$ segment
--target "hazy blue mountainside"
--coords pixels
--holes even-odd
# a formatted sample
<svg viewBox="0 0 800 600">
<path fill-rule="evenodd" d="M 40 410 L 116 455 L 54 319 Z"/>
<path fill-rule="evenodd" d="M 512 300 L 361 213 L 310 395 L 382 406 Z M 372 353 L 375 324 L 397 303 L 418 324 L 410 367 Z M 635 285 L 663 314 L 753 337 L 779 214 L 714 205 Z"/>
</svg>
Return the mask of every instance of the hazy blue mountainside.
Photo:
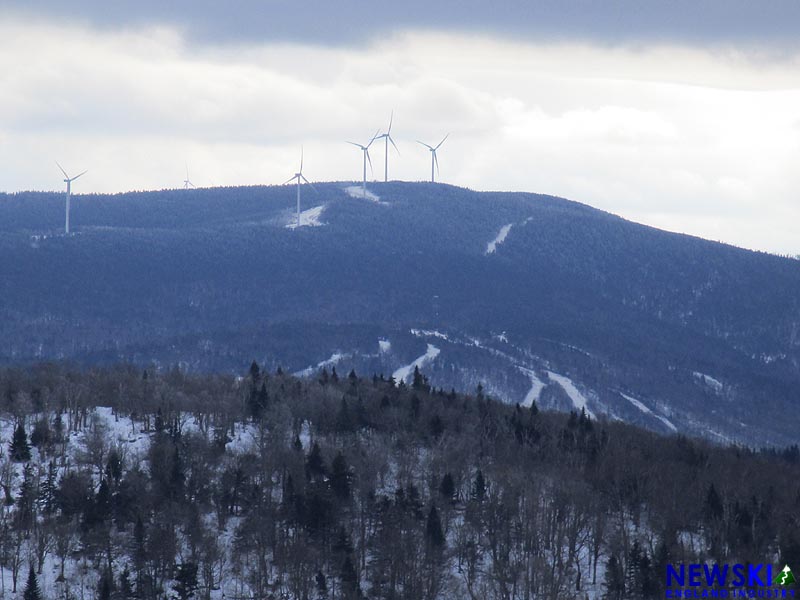
<svg viewBox="0 0 800 600">
<path fill-rule="evenodd" d="M 200 189 L 74 197 L 73 236 L 63 236 L 63 194 L 21 193 L 0 198 L 0 363 L 19 363 L 62 357 L 89 364 L 128 361 L 166 365 L 181 363 L 188 369 L 241 371 L 252 359 L 293 372 L 317 373 L 318 366 L 362 373 L 410 374 L 416 360 L 435 386 L 471 390 L 481 381 L 489 394 L 515 403 L 536 400 L 540 406 L 566 409 L 584 407 L 596 416 L 604 414 L 666 432 L 674 430 L 760 444 L 795 442 L 800 418 L 796 412 L 800 379 L 800 262 L 644 227 L 574 202 L 548 196 L 516 193 L 481 193 L 439 184 L 394 183 L 369 185 L 381 202 L 355 197 L 342 182 L 303 189 L 303 209 L 325 208 L 305 215 L 303 221 L 322 225 L 290 229 L 296 193 L 293 186 Z"/>
</svg>

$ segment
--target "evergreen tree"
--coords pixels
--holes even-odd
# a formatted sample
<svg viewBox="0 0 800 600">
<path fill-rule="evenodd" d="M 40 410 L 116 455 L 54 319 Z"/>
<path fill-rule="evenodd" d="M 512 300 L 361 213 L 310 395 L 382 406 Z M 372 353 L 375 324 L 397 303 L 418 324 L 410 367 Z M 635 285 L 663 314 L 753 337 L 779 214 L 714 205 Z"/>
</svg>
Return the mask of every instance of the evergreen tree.
<svg viewBox="0 0 800 600">
<path fill-rule="evenodd" d="M 604 584 L 604 600 L 621 600 L 624 596 L 625 591 L 623 570 L 616 556 L 612 554 L 607 561 Z"/>
<path fill-rule="evenodd" d="M 126 565 L 121 574 L 119 580 L 119 595 L 122 600 L 128 600 L 133 599 L 135 595 L 130 576 L 130 572 L 127 565 Z"/>
<path fill-rule="evenodd" d="M 317 589 L 318 596 L 318 600 L 327 600 L 328 594 L 328 590 L 327 581 L 325 576 L 320 569 L 315 577 L 315 581 Z"/>
<path fill-rule="evenodd" d="M 56 510 L 57 475 L 58 471 L 55 462 L 51 460 L 48 464 L 48 471 L 45 479 L 41 484 L 39 496 L 39 505 L 44 513 L 48 515 L 52 514 Z"/>
<path fill-rule="evenodd" d="M 306 473 L 307 479 L 312 480 L 325 475 L 326 471 L 324 460 L 322 456 L 320 447 L 318 443 L 314 442 L 306 460 Z"/>
<path fill-rule="evenodd" d="M 64 437 L 64 432 L 63 419 L 60 411 L 56 413 L 53 424 L 53 441 L 57 443 L 63 441 Z"/>
<path fill-rule="evenodd" d="M 440 416 L 437 414 L 431 418 L 430 425 L 430 429 L 432 437 L 436 440 L 438 440 L 444 432 L 445 428 L 444 424 Z"/>
<path fill-rule="evenodd" d="M 431 387 L 428 384 L 428 379 L 424 376 L 422 374 L 418 366 L 415 365 L 412 381 L 412 389 L 420 391 L 429 392 Z"/>
<path fill-rule="evenodd" d="M 33 565 L 31 563 L 29 570 L 28 580 L 23 595 L 23 600 L 43 600 L 41 595 Z"/>
<path fill-rule="evenodd" d="M 630 549 L 625 565 L 624 584 L 626 595 L 632 599 L 640 599 L 642 590 L 641 571 L 642 551 L 638 540 L 633 543 Z"/>
<path fill-rule="evenodd" d="M 198 586 L 198 577 L 197 579 L 198 568 L 197 564 L 190 562 L 179 564 L 173 587 L 175 594 L 174 598 L 177 600 L 188 600 L 194 596 Z"/>
<path fill-rule="evenodd" d="M 26 432 L 23 423 L 19 422 L 13 433 L 12 440 L 9 447 L 9 455 L 12 461 L 17 462 L 25 462 L 31 460 L 30 448 L 28 441 Z"/>
<path fill-rule="evenodd" d="M 361 594 L 360 586 L 358 576 L 351 557 L 349 554 L 343 561 L 340 571 L 341 587 L 343 594 L 343 598 L 347 600 L 353 600 L 359 598 Z"/>
<path fill-rule="evenodd" d="M 111 573 L 105 572 L 101 578 L 98 585 L 98 591 L 97 600 L 111 600 L 111 596 L 112 588 L 111 582 L 113 581 Z"/>
<path fill-rule="evenodd" d="M 350 495 L 350 471 L 343 454 L 339 450 L 331 465 L 330 486 L 335 496 L 340 500 L 347 500 Z"/>
<path fill-rule="evenodd" d="M 43 418 L 36 421 L 30 436 L 30 444 L 36 448 L 43 449 L 51 443 L 51 433 L 48 421 L 44 418 Z"/>
<path fill-rule="evenodd" d="M 436 506 L 432 504 L 428 515 L 426 527 L 426 539 L 430 546 L 437 549 L 443 547 L 445 542 L 445 538 L 440 519 Z"/>
<path fill-rule="evenodd" d="M 93 516 L 97 523 L 107 520 L 110 516 L 111 512 L 111 493 L 106 479 L 103 479 L 98 490 L 95 500 L 94 507 L 94 512 Z"/>
<path fill-rule="evenodd" d="M 713 483 L 709 488 L 705 502 L 705 516 L 711 520 L 718 520 L 722 518 L 723 514 L 723 506 L 722 501 Z"/>
<path fill-rule="evenodd" d="M 479 502 L 483 501 L 485 497 L 486 491 L 486 483 L 482 472 L 479 468 L 477 471 L 475 480 L 473 488 L 473 499 Z"/>
<path fill-rule="evenodd" d="M 345 397 L 343 396 L 341 400 L 339 411 L 337 413 L 335 422 L 337 431 L 344 433 L 346 433 L 354 431 L 354 420 Z"/>
<path fill-rule="evenodd" d="M 249 371 L 249 376 L 251 380 L 253 386 L 255 386 L 255 383 L 259 380 L 260 376 L 260 368 L 257 362 L 253 360 L 250 366 Z"/>
<path fill-rule="evenodd" d="M 337 536 L 337 538 L 332 547 L 333 552 L 336 554 L 344 557 L 350 555 L 354 550 L 352 542 L 348 533 L 344 526 L 340 526 Z"/>
<path fill-rule="evenodd" d="M 442 478 L 439 489 L 439 493 L 444 500 L 448 502 L 455 502 L 455 484 L 452 476 L 448 471 Z"/>
<path fill-rule="evenodd" d="M 119 483 L 123 473 L 122 459 L 118 450 L 117 447 L 112 447 L 109 452 L 106 464 L 106 470 L 107 478 L 115 483 Z"/>
</svg>

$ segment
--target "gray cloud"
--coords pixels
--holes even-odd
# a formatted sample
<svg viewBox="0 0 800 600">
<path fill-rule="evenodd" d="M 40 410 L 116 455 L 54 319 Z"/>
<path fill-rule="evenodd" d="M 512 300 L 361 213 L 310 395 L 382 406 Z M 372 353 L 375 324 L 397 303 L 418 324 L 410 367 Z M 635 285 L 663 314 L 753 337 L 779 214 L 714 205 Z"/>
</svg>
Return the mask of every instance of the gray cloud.
<svg viewBox="0 0 800 600">
<path fill-rule="evenodd" d="M 405 0 L 401 2 L 367 2 L 352 0 L 244 0 L 232 3 L 215 0 L 142 0 L 135 2 L 110 2 L 106 0 L 73 0 L 67 3 L 56 0 L 0 0 L 0 10 L 41 18 L 79 21 L 95 26 L 118 28 L 163 24 L 183 28 L 189 38 L 201 42 L 237 42 L 294 41 L 323 44 L 360 43 L 394 30 L 423 29 L 482 32 L 527 39 L 577 39 L 614 44 L 653 41 L 673 42 L 771 45 L 795 47 L 800 33 L 800 4 L 794 0 L 771 0 L 767 2 L 743 0 L 512 0 L 501 2 L 485 0 Z"/>
</svg>

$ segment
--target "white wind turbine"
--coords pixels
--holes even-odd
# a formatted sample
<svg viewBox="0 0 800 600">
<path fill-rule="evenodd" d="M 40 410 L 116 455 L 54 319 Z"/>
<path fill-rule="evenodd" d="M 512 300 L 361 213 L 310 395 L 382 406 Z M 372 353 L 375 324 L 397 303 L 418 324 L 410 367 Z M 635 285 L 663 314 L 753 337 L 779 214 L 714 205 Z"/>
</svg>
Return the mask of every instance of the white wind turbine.
<svg viewBox="0 0 800 600">
<path fill-rule="evenodd" d="M 297 228 L 301 227 L 300 197 L 300 192 L 301 182 L 306 182 L 316 193 L 316 190 L 312 184 L 306 179 L 302 172 L 303 167 L 304 155 L 303 150 L 301 146 L 301 160 L 299 172 L 296 173 L 283 184 L 284 185 L 296 180 L 297 202 L 296 208 Z"/>
<path fill-rule="evenodd" d="M 372 165 L 368 150 L 372 143 L 378 138 L 379 129 L 366 146 L 354 142 L 348 141 L 347 143 L 354 145 L 361 149 L 363 154 L 363 179 L 362 194 L 366 199 L 366 172 L 367 162 L 369 162 L 371 172 L 372 170 Z"/>
<path fill-rule="evenodd" d="M 393 110 L 390 116 L 390 122 L 386 133 L 381 134 L 376 136 L 374 139 L 379 139 L 383 138 L 385 142 L 385 177 L 384 181 L 388 183 L 388 144 L 391 143 L 399 155 L 399 150 L 396 145 L 391 135 L 391 131 L 393 119 Z"/>
<path fill-rule="evenodd" d="M 423 142 L 419 141 L 417 142 L 428 148 L 431 153 L 431 182 L 435 182 L 434 173 L 434 166 L 435 164 L 437 174 L 439 169 L 437 154 L 436 153 L 439 148 L 449 136 L 449 132 L 435 147 L 429 145 Z"/>
<path fill-rule="evenodd" d="M 184 183 L 184 189 L 194 188 L 196 187 L 191 181 L 189 177 L 189 173 L 188 164 L 187 162 L 186 169 L 186 178 L 183 183 Z"/>
<path fill-rule="evenodd" d="M 71 186 L 72 182 L 89 171 L 86 170 L 71 178 L 69 176 L 57 161 L 55 162 L 65 177 L 64 181 L 66 184 L 66 197 L 65 220 L 65 233 L 70 234 L 70 208 Z"/>
</svg>

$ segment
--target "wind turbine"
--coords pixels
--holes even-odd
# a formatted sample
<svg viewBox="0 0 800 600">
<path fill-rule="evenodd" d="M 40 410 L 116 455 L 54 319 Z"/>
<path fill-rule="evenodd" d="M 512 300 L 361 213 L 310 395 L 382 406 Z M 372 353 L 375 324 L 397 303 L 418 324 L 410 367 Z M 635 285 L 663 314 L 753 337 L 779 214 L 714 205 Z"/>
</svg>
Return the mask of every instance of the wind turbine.
<svg viewBox="0 0 800 600">
<path fill-rule="evenodd" d="M 316 193 L 316 190 L 312 184 L 305 178 L 302 172 L 303 166 L 303 156 L 304 154 L 301 146 L 301 160 L 299 172 L 287 180 L 283 185 L 285 185 L 295 180 L 296 180 L 297 202 L 296 210 L 297 214 L 297 228 L 299 228 L 301 224 L 300 207 L 300 191 L 301 181 L 307 183 Z"/>
<path fill-rule="evenodd" d="M 449 137 L 449 133 L 434 147 L 420 141 L 417 142 L 428 148 L 431 153 L 431 183 L 435 182 L 434 173 L 434 166 L 435 164 L 437 174 L 439 169 L 437 154 L 436 153 L 438 149 L 444 142 L 448 137 Z"/>
<path fill-rule="evenodd" d="M 187 162 L 186 169 L 186 178 L 183 183 L 184 183 L 184 189 L 195 188 L 196 186 L 191 182 L 189 178 L 189 173 L 188 164 Z"/>
<path fill-rule="evenodd" d="M 384 181 L 388 183 L 388 144 L 391 143 L 399 155 L 399 150 L 396 145 L 391 135 L 391 131 L 393 119 L 393 110 L 390 117 L 390 122 L 386 133 L 381 134 L 376 136 L 374 139 L 379 139 L 383 138 L 385 142 L 385 177 Z"/>
<path fill-rule="evenodd" d="M 363 153 L 363 184 L 362 188 L 363 192 L 363 197 L 367 198 L 366 197 L 366 170 L 367 162 L 369 162 L 371 172 L 372 170 L 372 165 L 368 150 L 372 143 L 377 139 L 379 130 L 378 130 L 366 146 L 354 142 L 348 141 L 347 143 L 354 145 L 361 149 Z"/>
<path fill-rule="evenodd" d="M 55 162 L 65 177 L 64 181 L 66 184 L 66 198 L 65 221 L 65 233 L 70 234 L 70 208 L 71 186 L 72 182 L 86 173 L 86 170 L 71 178 L 69 176 L 57 161 Z"/>
</svg>

